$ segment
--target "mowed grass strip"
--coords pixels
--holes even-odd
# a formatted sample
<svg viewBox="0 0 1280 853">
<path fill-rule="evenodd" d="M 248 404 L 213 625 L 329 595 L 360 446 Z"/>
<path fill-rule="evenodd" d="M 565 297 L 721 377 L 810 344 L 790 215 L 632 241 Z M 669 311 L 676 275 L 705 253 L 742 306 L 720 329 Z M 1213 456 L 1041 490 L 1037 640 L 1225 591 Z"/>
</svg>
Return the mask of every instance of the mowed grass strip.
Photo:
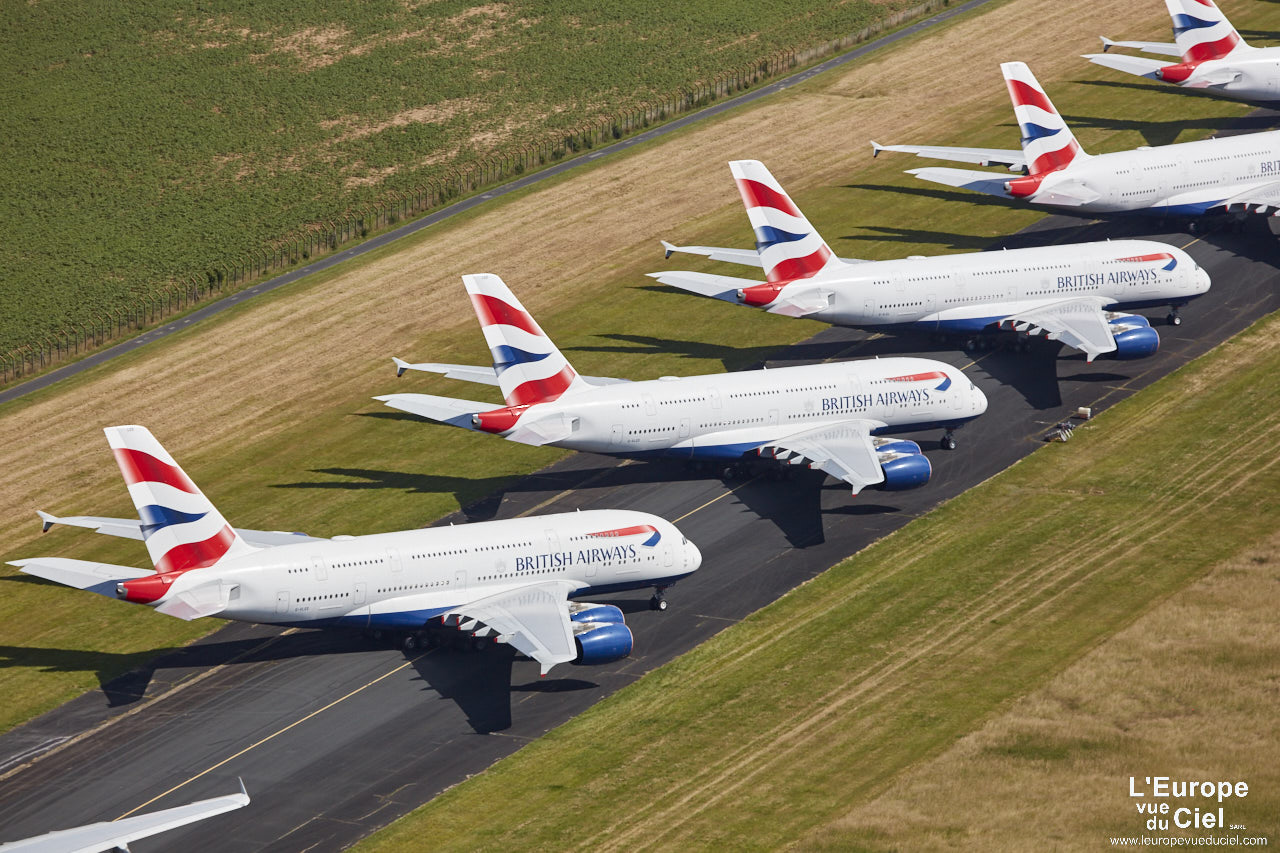
<svg viewBox="0 0 1280 853">
<path fill-rule="evenodd" d="M 1098 850 L 1109 845 L 1111 838 L 1143 835 L 1268 837 L 1273 845 L 1280 830 L 1276 791 L 1280 789 L 1280 762 L 1276 762 L 1276 693 L 1280 678 L 1280 626 L 1275 618 L 1280 570 L 1280 531 L 1273 531 L 1166 600 L 1061 673 L 934 759 L 919 763 L 895 780 L 885 793 L 810 831 L 793 845 L 799 849 L 866 850 L 1028 850 L 1040 848 Z M 1169 831 L 1149 832 L 1128 791 L 1131 775 L 1140 791 L 1147 777 L 1246 782 L 1250 795 L 1221 803 L 1228 826 L 1239 824 L 1246 830 L 1175 829 L 1172 811 L 1179 807 L 1217 812 L 1218 802 L 1197 797 L 1170 801 Z"/>
<path fill-rule="evenodd" d="M 662 263 L 658 240 L 748 247 L 752 236 L 725 161 L 753 156 L 766 162 L 841 255 L 876 258 L 976 249 L 1042 214 L 919 183 L 901 171 L 922 163 L 910 157 L 870 159 L 866 139 L 1011 146 L 1018 133 L 990 45 L 991 22 L 1036 61 L 1034 68 L 1063 111 L 1087 117 L 1124 116 L 1128 129 L 1082 126 L 1079 137 L 1090 152 L 1134 147 L 1155 131 L 1188 139 L 1222 126 L 1248 108 L 1146 85 L 1099 85 L 1107 74 L 1061 48 L 1094 49 L 1094 19 L 1064 13 L 1056 0 L 1011 0 L 833 74 L 819 77 L 761 104 L 512 197 L 280 292 L 0 410 L 0 532 L 4 559 L 53 555 L 138 565 L 146 560 L 141 546 L 71 529 L 40 536 L 35 509 L 67 514 L 134 515 L 100 430 L 109 424 L 142 423 L 151 428 L 236 525 L 328 535 L 387 531 L 422 525 L 557 458 L 557 453 L 407 420 L 367 416 L 390 413 L 370 396 L 412 390 L 498 402 L 493 389 L 413 375 L 395 381 L 388 356 L 478 364 L 489 361 L 458 276 L 476 271 L 501 274 L 583 373 L 641 379 L 744 367 L 772 349 L 813 335 L 821 325 L 763 314 L 658 288 L 643 273 L 686 266 L 745 276 L 751 271 L 687 259 Z M 32 580 L 2 566 L 6 595 L 0 603 L 0 729 L 5 729 L 219 623 L 184 623 L 135 607 Z M 1168 28 L 1161 15 L 1123 0 L 1098 0 L 1097 13 L 1134 38 L 1161 38 Z M 937 77 L 937 58 L 986 76 L 987 85 Z M 1265 26 L 1265 4 L 1231 4 L 1240 26 Z"/>
<path fill-rule="evenodd" d="M 883 540 L 456 788 L 362 845 L 365 853 L 410 850 L 429 837 L 434 849 L 776 849 L 877 794 L 906 768 L 940 751 L 1208 569 L 1280 528 L 1280 460 L 1272 450 L 1280 438 L 1280 424 L 1271 414 L 1280 402 L 1280 317 L 1272 317 L 1078 430 L 1072 443 L 1048 447 Z M 1257 791 L 1256 809 L 1280 805 L 1280 791 Z"/>
</svg>

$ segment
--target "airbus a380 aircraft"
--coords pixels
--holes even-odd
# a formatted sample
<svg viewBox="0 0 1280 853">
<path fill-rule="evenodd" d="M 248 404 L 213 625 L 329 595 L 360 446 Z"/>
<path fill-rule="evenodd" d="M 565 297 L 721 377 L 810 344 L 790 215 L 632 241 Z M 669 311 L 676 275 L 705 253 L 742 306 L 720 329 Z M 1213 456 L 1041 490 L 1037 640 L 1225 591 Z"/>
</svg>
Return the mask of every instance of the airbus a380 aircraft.
<svg viewBox="0 0 1280 853">
<path fill-rule="evenodd" d="M 146 428 L 121 425 L 104 430 L 141 519 L 54 516 L 41 512 L 46 532 L 54 523 L 85 527 L 110 535 L 145 540 L 155 571 L 65 558 L 40 558 L 12 561 L 25 573 L 111 597 L 154 607 L 157 611 L 186 620 L 213 615 L 233 620 L 300 627 L 341 626 L 419 632 L 435 619 L 480 637 L 494 635 L 540 663 L 543 675 L 558 662 L 607 663 L 630 655 L 633 638 L 617 606 L 569 601 L 577 596 L 656 587 L 655 608 L 666 609 L 662 591 L 699 568 L 702 555 L 670 522 L 644 512 L 595 510 L 372 535 L 323 539 L 299 534 L 233 529 Z"/>
<path fill-rule="evenodd" d="M 1256 48 L 1247 44 L 1212 0 L 1164 0 L 1173 21 L 1175 44 L 1134 41 L 1114 41 L 1103 37 L 1104 53 L 1085 55 L 1092 63 L 1141 77 L 1158 80 L 1184 88 L 1199 89 L 1241 100 L 1263 103 L 1280 101 L 1280 47 Z M 1113 47 L 1134 48 L 1145 52 L 1180 58 L 1178 62 L 1107 53 Z"/>
<path fill-rule="evenodd" d="M 925 180 L 1016 200 L 1091 213 L 1136 213 L 1165 216 L 1197 216 L 1212 212 L 1249 211 L 1274 215 L 1280 211 L 1280 131 L 1271 131 L 1096 155 L 1086 155 L 1024 62 L 1012 62 L 1001 65 L 1022 135 L 1022 150 L 872 144 L 874 153 L 894 151 L 985 165 L 1004 165 L 1024 176 L 1004 179 L 991 172 L 945 168 L 921 168 L 907 172 Z M 1280 220 L 1270 222 L 1273 232 Z"/>
<path fill-rule="evenodd" d="M 664 456 L 735 463 L 754 456 L 806 463 L 850 484 L 854 492 L 879 483 L 886 489 L 912 488 L 927 483 L 932 468 L 914 441 L 886 439 L 883 434 L 942 427 L 947 430 L 944 442 L 954 448 L 952 429 L 986 411 L 986 398 L 959 369 L 938 361 L 914 358 L 890 358 L 633 382 L 580 376 L 501 280 L 495 275 L 470 275 L 463 278 L 495 363 L 493 368 L 431 363 L 411 364 L 395 358 L 398 376 L 410 369 L 442 373 L 447 377 L 500 386 L 506 406 L 423 394 L 394 394 L 375 398 L 392 407 L 456 427 L 490 433 L 529 445 L 549 445 L 626 457 Z"/>
<path fill-rule="evenodd" d="M 1045 335 L 1083 351 L 1089 361 L 1106 352 L 1125 359 L 1149 355 L 1158 349 L 1159 335 L 1142 316 L 1119 313 L 1115 309 L 1171 305 L 1170 323 L 1179 323 L 1177 307 L 1208 290 L 1209 276 L 1182 250 L 1160 242 L 1130 240 L 873 262 L 838 259 L 772 175 L 758 160 L 729 163 L 756 237 L 756 251 L 663 243 L 668 253 L 683 252 L 764 268 L 767 282 L 687 271 L 651 273 L 659 281 L 694 293 L 790 316 L 807 317 L 839 325 L 879 329 L 910 328 L 965 334 L 993 332 L 1005 326 Z"/>
</svg>

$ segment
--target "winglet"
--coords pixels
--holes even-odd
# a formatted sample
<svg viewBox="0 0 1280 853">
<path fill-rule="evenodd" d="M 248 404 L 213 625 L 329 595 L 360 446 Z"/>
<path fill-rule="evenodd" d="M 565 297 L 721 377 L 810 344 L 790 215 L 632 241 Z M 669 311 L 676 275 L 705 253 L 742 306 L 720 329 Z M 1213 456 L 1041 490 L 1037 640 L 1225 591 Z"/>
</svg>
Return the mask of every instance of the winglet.
<svg viewBox="0 0 1280 853">
<path fill-rule="evenodd" d="M 874 160 L 883 149 L 884 151 L 884 146 L 877 142 L 872 139 L 871 143 L 873 150 L 873 158 Z"/>
<path fill-rule="evenodd" d="M 42 520 L 42 534 L 47 532 L 60 520 L 55 516 L 46 512 L 37 510 L 37 514 Z"/>
<path fill-rule="evenodd" d="M 1108 52 L 1111 47 L 1115 46 L 1116 42 L 1104 36 L 1099 36 L 1103 44 L 1103 51 L 1104 53 Z"/>
<path fill-rule="evenodd" d="M 664 249 L 664 259 L 669 259 L 673 252 L 677 251 L 677 247 L 673 244 L 663 239 L 661 243 Z"/>
<path fill-rule="evenodd" d="M 393 357 L 393 361 L 396 366 L 396 374 L 397 378 L 401 378 L 411 365 L 398 357 Z"/>
</svg>

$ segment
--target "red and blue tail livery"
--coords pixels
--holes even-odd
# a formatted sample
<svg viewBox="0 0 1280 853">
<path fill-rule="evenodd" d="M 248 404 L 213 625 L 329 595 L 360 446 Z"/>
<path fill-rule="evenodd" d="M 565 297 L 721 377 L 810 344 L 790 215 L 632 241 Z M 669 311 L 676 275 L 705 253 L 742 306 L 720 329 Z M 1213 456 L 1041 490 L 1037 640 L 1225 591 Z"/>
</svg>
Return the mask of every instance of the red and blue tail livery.
<svg viewBox="0 0 1280 853">
<path fill-rule="evenodd" d="M 1030 175 L 1034 176 L 1063 169 L 1084 153 L 1077 141 L 1026 64 L 1019 62 L 1009 62 L 1001 65 L 1022 137 L 1022 145 Z"/>
<path fill-rule="evenodd" d="M 555 400 L 576 385 L 582 384 L 575 370 L 499 276 L 488 274 L 475 274 L 462 277 L 492 356 L 499 385 L 508 407 L 525 406 Z"/>
<path fill-rule="evenodd" d="M 218 511 L 145 427 L 137 426 L 118 426 L 105 429 L 109 443 L 139 515 L 141 532 L 156 570 L 161 574 L 180 572 L 212 566 L 227 558 L 249 553 L 254 550 L 238 536 Z"/>
<path fill-rule="evenodd" d="M 741 160 L 729 164 L 756 237 L 756 247 L 768 281 L 772 283 L 811 278 L 825 269 L 841 265 L 839 260 L 770 172 L 757 160 Z"/>
</svg>

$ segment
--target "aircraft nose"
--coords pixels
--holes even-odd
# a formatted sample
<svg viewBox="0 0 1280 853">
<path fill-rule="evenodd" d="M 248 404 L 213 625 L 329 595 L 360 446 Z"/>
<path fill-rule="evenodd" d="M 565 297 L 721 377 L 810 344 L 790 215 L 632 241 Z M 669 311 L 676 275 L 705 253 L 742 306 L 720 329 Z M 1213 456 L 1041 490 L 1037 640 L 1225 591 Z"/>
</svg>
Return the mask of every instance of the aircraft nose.
<svg viewBox="0 0 1280 853">
<path fill-rule="evenodd" d="M 986 395 L 976 385 L 972 385 L 972 404 L 975 415 L 979 415 L 984 414 L 988 407 L 988 401 Z"/>
<path fill-rule="evenodd" d="M 1196 293 L 1206 293 L 1210 288 L 1211 280 L 1206 270 L 1201 267 L 1197 267 L 1196 288 Z"/>
<path fill-rule="evenodd" d="M 693 542 L 685 539 L 686 557 L 686 568 L 690 571 L 695 571 L 701 566 L 702 560 L 701 552 Z"/>
</svg>

